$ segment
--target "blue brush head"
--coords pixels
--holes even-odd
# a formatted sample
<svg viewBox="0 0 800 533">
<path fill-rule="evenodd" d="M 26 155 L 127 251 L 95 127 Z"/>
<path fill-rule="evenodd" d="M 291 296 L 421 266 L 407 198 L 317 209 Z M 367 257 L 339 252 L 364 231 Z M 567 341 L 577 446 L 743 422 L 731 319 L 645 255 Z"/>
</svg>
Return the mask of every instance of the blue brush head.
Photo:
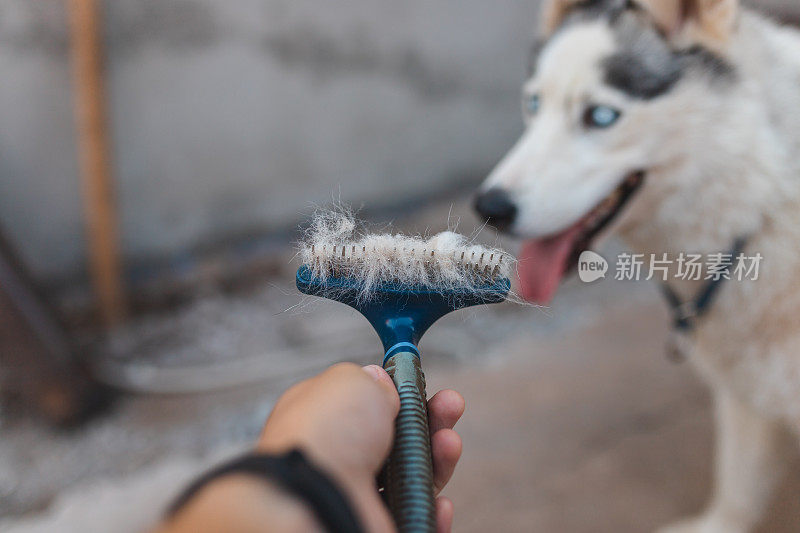
<svg viewBox="0 0 800 533">
<path fill-rule="evenodd" d="M 424 333 L 440 318 L 453 311 L 473 306 L 503 302 L 509 293 L 511 284 L 508 278 L 487 281 L 485 285 L 473 288 L 444 289 L 387 282 L 382 283 L 370 289 L 370 298 L 364 298 L 362 291 L 363 285 L 360 280 L 341 277 L 329 277 L 322 279 L 314 275 L 309 266 L 302 266 L 297 272 L 296 283 L 299 290 L 305 294 L 327 298 L 344 303 L 360 312 L 371 324 L 380 338 L 386 352 L 384 361 L 398 351 L 411 349 L 418 354 L 416 347 Z"/>
</svg>

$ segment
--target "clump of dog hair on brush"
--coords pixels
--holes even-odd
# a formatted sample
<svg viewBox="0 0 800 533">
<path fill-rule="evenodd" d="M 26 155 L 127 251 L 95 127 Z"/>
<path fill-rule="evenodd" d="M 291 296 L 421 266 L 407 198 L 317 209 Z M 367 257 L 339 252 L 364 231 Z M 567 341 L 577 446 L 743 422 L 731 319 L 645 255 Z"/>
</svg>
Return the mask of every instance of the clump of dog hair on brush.
<svg viewBox="0 0 800 533">
<path fill-rule="evenodd" d="M 299 259 L 310 268 L 314 276 L 324 281 L 333 276 L 358 280 L 362 299 L 369 299 L 375 287 L 383 283 L 391 283 L 406 287 L 422 287 L 435 290 L 481 292 L 493 281 L 510 277 L 514 269 L 515 259 L 501 250 L 470 243 L 466 237 L 448 230 L 429 238 L 384 233 L 372 234 L 362 231 L 351 211 L 339 210 L 317 212 L 299 245 Z"/>
</svg>

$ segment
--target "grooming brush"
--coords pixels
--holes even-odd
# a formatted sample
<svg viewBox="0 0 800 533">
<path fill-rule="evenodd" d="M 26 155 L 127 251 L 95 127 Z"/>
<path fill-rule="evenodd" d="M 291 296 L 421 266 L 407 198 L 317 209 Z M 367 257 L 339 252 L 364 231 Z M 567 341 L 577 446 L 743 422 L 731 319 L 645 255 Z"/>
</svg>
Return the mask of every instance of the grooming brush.
<svg viewBox="0 0 800 533">
<path fill-rule="evenodd" d="M 447 232 L 427 241 L 396 235 L 366 236 L 352 242 L 342 242 L 342 238 L 354 238 L 354 226 L 351 217 L 325 219 L 314 226 L 306 243 L 301 243 L 301 257 L 304 263 L 297 272 L 296 285 L 302 293 L 339 301 L 359 311 L 375 329 L 384 347 L 383 365 L 397 387 L 401 405 L 396 421 L 395 441 L 383 474 L 384 498 L 401 533 L 435 531 L 434 485 L 424 375 L 421 368 L 420 339 L 433 323 L 450 312 L 472 306 L 505 301 L 510 289 L 509 273 L 514 261 L 499 251 L 468 245 L 462 236 Z"/>
</svg>

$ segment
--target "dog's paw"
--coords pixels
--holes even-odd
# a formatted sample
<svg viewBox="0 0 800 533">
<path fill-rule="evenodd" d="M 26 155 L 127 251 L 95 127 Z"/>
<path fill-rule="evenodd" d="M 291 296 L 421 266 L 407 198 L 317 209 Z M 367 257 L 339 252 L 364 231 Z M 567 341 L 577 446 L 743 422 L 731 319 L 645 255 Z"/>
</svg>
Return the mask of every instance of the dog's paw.
<svg viewBox="0 0 800 533">
<path fill-rule="evenodd" d="M 657 530 L 656 533 L 748 533 L 749 528 L 734 524 L 729 521 L 723 520 L 713 516 L 701 516 L 691 519 L 689 519 L 665 526 Z"/>
</svg>

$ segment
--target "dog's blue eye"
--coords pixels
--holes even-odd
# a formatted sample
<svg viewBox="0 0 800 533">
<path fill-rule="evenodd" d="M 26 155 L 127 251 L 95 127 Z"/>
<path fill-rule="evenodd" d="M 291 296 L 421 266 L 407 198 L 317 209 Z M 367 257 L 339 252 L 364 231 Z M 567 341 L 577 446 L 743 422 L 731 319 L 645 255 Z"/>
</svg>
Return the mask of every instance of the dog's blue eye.
<svg viewBox="0 0 800 533">
<path fill-rule="evenodd" d="M 524 107 L 526 114 L 530 115 L 534 115 L 538 112 L 540 105 L 540 98 L 538 94 L 536 94 L 525 97 Z"/>
<path fill-rule="evenodd" d="M 613 125 L 617 122 L 621 115 L 619 111 L 611 107 L 602 105 L 588 107 L 583 118 L 585 126 L 593 128 L 607 128 Z"/>
</svg>

